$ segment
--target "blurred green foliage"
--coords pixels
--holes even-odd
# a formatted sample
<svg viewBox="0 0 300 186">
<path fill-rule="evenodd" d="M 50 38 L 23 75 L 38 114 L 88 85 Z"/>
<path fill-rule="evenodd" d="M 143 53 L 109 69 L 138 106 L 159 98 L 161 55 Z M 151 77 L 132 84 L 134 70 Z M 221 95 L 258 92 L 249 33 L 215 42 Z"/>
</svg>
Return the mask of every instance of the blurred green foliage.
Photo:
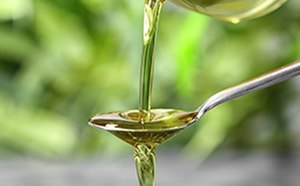
<svg viewBox="0 0 300 186">
<path fill-rule="evenodd" d="M 120 153 L 128 151 L 127 145 L 107 134 L 87 126 L 87 119 L 95 113 L 137 108 L 138 92 L 138 82 L 142 41 L 143 1 L 109 0 L 1 0 L 0 5 L 0 150 L 1 155 L 22 154 L 56 157 L 61 156 L 71 156 L 91 155 L 101 153 Z M 195 109 L 209 96 L 222 89 L 236 84 L 293 61 L 300 57 L 300 13 L 300 3 L 295 0 L 290 0 L 287 4 L 272 14 L 259 19 L 245 22 L 235 25 L 215 20 L 199 14 L 186 11 L 167 3 L 163 10 L 160 26 L 156 56 L 153 101 L 153 107 L 166 107 L 190 110 Z M 225 104 L 213 110 L 201 121 L 169 141 L 163 148 L 175 147 L 193 155 L 205 155 L 216 149 L 265 150 L 291 151 L 300 149 L 300 143 L 298 137 L 300 133 L 299 117 L 300 113 L 300 86 L 298 78 Z"/>
</svg>

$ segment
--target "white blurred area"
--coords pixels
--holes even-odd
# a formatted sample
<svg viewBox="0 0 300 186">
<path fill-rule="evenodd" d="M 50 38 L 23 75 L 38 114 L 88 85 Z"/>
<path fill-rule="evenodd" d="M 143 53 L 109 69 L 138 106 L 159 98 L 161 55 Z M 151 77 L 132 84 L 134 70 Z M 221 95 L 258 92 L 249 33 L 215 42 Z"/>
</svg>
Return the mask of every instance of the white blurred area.
<svg viewBox="0 0 300 186">
<path fill-rule="evenodd" d="M 232 153 L 219 155 L 209 158 L 201 164 L 194 159 L 184 159 L 183 157 L 165 153 L 158 156 L 157 163 L 157 180 L 156 185 L 167 186 L 258 186 L 296 186 L 300 185 L 300 156 L 278 156 L 267 154 L 255 154 L 249 155 Z M 78 162 L 50 162 L 31 159 L 12 161 L 0 161 L 0 183 L 4 186 L 93 186 L 97 185 L 104 186 L 129 186 L 138 185 L 133 162 L 130 157 L 126 157 L 115 159 L 110 159 L 107 157 L 99 157 L 101 158 L 88 161 Z"/>
</svg>

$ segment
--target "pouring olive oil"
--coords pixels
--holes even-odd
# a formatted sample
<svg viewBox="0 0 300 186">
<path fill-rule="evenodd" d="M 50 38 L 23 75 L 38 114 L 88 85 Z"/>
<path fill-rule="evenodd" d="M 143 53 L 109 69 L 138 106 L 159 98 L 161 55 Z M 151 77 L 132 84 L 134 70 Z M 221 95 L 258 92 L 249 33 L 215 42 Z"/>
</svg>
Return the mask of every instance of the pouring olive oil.
<svg viewBox="0 0 300 186">
<path fill-rule="evenodd" d="M 110 132 L 122 140 L 134 147 L 134 156 L 137 174 L 140 186 L 151 186 L 155 185 L 155 148 L 162 143 L 196 121 L 197 117 L 198 111 L 186 111 L 170 109 L 151 109 L 151 98 L 153 78 L 154 55 L 155 43 L 159 19 L 164 0 L 145 0 L 144 9 L 144 24 L 143 47 L 140 76 L 140 85 L 139 106 L 139 110 L 132 110 L 102 114 L 96 115 L 90 119 L 89 124 L 93 126 Z M 216 18 L 236 23 L 244 19 L 249 19 L 261 16 L 279 7 L 285 0 L 172 0 L 172 2 L 179 6 L 206 14 Z"/>
</svg>

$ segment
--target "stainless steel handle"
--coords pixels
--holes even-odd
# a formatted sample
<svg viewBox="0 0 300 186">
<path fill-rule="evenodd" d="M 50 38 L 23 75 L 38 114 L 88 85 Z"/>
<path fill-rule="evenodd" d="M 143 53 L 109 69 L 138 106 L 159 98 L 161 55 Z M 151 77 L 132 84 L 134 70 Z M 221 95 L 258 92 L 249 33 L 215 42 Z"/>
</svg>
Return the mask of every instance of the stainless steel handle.
<svg viewBox="0 0 300 186">
<path fill-rule="evenodd" d="M 270 86 L 276 84 L 294 77 L 300 75 L 300 61 L 297 61 L 293 63 L 282 67 L 273 71 L 269 72 L 249 81 L 245 82 L 233 87 L 226 89 L 215 94 L 207 99 L 196 111 L 198 112 L 197 119 L 201 118 L 205 113 L 218 105 L 228 101 L 244 95 Z"/>
</svg>

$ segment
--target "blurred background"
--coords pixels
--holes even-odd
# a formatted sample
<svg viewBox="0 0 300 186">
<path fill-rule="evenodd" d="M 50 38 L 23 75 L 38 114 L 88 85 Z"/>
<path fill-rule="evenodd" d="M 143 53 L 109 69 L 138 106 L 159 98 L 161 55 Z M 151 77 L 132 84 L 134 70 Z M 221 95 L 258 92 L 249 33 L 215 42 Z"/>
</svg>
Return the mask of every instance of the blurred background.
<svg viewBox="0 0 300 186">
<path fill-rule="evenodd" d="M 126 144 L 107 133 L 93 128 L 87 125 L 88 119 L 97 113 L 121 110 L 134 109 L 138 107 L 138 87 L 142 40 L 143 1 L 110 0 L 0 0 L 0 163 L 14 158 L 21 162 L 25 159 L 38 159 L 44 161 L 102 161 L 98 158 L 128 158 L 131 162 L 132 149 Z M 209 96 L 223 89 L 254 77 L 300 58 L 300 1 L 291 0 L 282 7 L 273 13 L 262 18 L 234 25 L 181 9 L 167 2 L 162 12 L 157 45 L 152 108 L 174 108 L 188 110 L 194 110 Z M 280 84 L 224 104 L 212 110 L 199 122 L 170 140 L 158 149 L 158 154 L 180 156 L 180 159 L 192 159 L 197 162 L 216 154 L 255 154 L 260 153 L 289 155 L 300 153 L 300 79 L 296 78 Z"/>
</svg>

